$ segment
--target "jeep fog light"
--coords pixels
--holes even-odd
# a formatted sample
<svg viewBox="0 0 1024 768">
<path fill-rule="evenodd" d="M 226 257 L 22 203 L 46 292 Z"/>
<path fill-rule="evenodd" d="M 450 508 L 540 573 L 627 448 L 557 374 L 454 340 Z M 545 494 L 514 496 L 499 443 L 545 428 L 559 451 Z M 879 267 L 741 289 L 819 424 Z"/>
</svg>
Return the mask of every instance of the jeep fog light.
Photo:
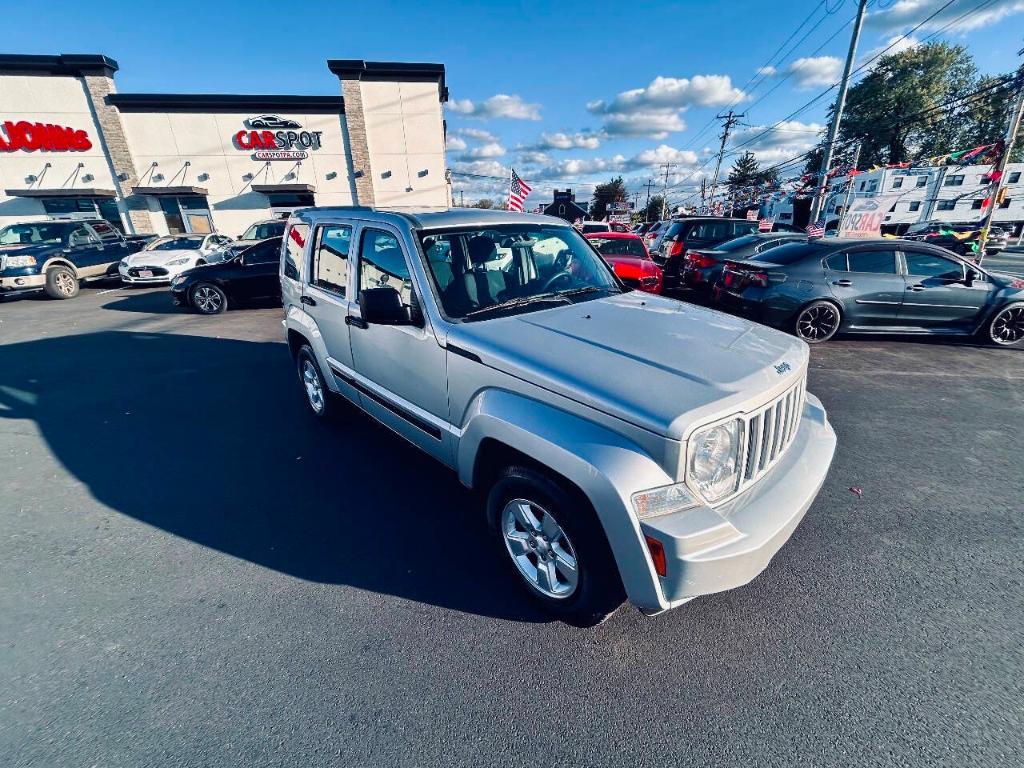
<svg viewBox="0 0 1024 768">
<path fill-rule="evenodd" d="M 638 518 L 650 518 L 669 514 L 696 507 L 698 502 L 684 483 L 670 485 L 636 493 L 632 497 L 632 502 Z"/>
<path fill-rule="evenodd" d="M 740 478 L 739 459 L 742 433 L 741 422 L 737 419 L 698 431 L 690 438 L 689 445 L 688 478 L 691 486 L 696 490 L 710 503 L 728 496 L 736 490 Z"/>
</svg>

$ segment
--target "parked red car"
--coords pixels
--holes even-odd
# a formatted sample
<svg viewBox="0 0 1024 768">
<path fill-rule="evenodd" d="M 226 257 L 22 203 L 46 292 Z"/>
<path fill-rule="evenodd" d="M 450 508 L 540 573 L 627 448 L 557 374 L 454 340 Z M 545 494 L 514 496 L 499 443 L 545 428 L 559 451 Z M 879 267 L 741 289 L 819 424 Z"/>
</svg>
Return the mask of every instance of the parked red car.
<svg viewBox="0 0 1024 768">
<path fill-rule="evenodd" d="M 638 235 L 626 232 L 601 232 L 584 235 L 594 245 L 611 267 L 620 280 L 627 285 L 642 291 L 657 294 L 662 293 L 663 283 L 662 270 L 651 258 L 643 239 Z"/>
</svg>

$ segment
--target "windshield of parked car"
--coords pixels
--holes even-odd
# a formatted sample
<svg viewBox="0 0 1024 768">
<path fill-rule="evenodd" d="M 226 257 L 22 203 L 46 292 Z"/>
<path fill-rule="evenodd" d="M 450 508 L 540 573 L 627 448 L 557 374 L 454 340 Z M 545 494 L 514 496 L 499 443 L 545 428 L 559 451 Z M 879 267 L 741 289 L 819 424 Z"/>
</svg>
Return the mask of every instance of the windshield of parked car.
<svg viewBox="0 0 1024 768">
<path fill-rule="evenodd" d="M 285 228 L 285 222 L 273 222 L 259 223 L 251 225 L 239 239 L 242 240 L 261 240 L 273 237 L 279 237 L 283 236 Z"/>
<path fill-rule="evenodd" d="M 63 243 L 68 229 L 65 225 L 43 224 L 15 224 L 0 229 L 0 245 L 18 245 L 57 244 Z"/>
<path fill-rule="evenodd" d="M 553 304 L 568 303 L 622 291 L 609 267 L 573 227 L 554 225 L 500 225 L 492 227 L 454 231 L 421 232 L 421 244 L 445 314 L 449 318 L 473 321 L 501 315 L 544 308 Z"/>
<path fill-rule="evenodd" d="M 643 258 L 647 257 L 647 253 L 640 239 L 636 238 L 604 238 L 591 236 L 587 238 L 602 254 L 611 255 L 619 255 L 639 258 Z"/>
<path fill-rule="evenodd" d="M 145 250 L 149 251 L 170 250 L 193 250 L 201 248 L 204 236 L 170 236 L 156 239 L 147 245 Z"/>
</svg>

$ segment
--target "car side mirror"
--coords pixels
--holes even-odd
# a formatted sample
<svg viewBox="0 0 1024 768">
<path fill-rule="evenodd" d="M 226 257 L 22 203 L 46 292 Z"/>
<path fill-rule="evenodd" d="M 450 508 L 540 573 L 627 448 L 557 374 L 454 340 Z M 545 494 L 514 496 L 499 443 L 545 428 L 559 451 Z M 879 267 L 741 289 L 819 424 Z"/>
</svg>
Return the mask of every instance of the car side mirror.
<svg viewBox="0 0 1024 768">
<path fill-rule="evenodd" d="M 360 290 L 359 301 L 362 320 L 370 324 L 393 325 L 408 325 L 412 323 L 408 308 L 403 305 L 400 294 L 395 288 L 389 287 L 380 287 Z"/>
<path fill-rule="evenodd" d="M 968 268 L 965 274 L 966 274 L 964 282 L 966 286 L 971 286 L 980 276 L 978 272 L 972 269 Z"/>
</svg>

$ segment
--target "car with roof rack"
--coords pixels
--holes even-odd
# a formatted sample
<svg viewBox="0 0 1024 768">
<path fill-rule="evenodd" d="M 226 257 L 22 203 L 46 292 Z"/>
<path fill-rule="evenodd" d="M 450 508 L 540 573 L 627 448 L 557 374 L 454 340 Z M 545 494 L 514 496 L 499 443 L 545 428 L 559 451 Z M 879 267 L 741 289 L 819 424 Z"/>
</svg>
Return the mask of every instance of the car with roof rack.
<svg viewBox="0 0 1024 768">
<path fill-rule="evenodd" d="M 320 421 L 353 404 L 455 472 L 463 485 L 478 492 L 496 550 L 514 577 L 544 608 L 572 623 L 588 625 L 602 621 L 626 598 L 646 614 L 661 613 L 703 595 L 738 587 L 755 578 L 790 537 L 824 483 L 837 441 L 820 401 L 807 391 L 808 345 L 788 335 L 717 311 L 625 288 L 579 232 L 560 218 L 466 208 L 422 212 L 340 207 L 300 209 L 289 218 L 279 267 L 286 339 L 309 413 Z M 449 520 L 423 520 L 424 526 L 457 537 L 464 522 L 455 512 Z M 387 514 L 386 510 L 348 510 L 344 514 Z M 469 567 L 452 578 L 475 578 Z"/>
</svg>

